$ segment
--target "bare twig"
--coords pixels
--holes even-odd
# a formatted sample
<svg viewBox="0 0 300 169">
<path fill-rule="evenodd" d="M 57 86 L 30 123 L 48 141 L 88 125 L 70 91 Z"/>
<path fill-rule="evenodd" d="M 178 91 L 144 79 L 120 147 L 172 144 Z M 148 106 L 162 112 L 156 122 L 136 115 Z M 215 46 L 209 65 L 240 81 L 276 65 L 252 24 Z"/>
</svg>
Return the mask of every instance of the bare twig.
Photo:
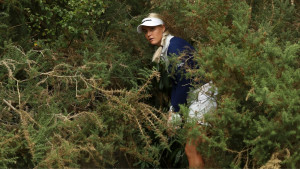
<svg viewBox="0 0 300 169">
<path fill-rule="evenodd" d="M 15 108 L 15 107 L 11 105 L 12 104 L 7 101 L 8 100 L 3 99 L 4 103 L 7 105 L 13 110 L 19 114 L 23 122 L 23 119 L 25 123 L 26 121 L 25 117 L 26 117 L 31 121 L 40 127 L 40 126 L 29 114 L 29 113 L 23 110 L 19 110 Z"/>
<path fill-rule="evenodd" d="M 3 100 L 5 104 L 6 104 L 12 109 L 16 112 L 19 113 L 21 119 L 21 123 L 23 127 L 23 130 L 24 136 L 28 144 L 29 149 L 32 156 L 34 156 L 34 144 L 31 140 L 29 132 L 27 128 L 28 128 L 28 124 L 26 119 L 25 116 L 29 116 L 27 117 L 33 122 L 39 126 L 39 124 L 38 124 L 32 119 L 30 115 L 28 115 L 25 111 L 19 110 L 18 110 L 7 101 L 4 98 Z"/>
<path fill-rule="evenodd" d="M 21 100 L 21 96 L 19 88 L 19 83 L 17 80 L 17 87 L 18 97 L 19 105 L 19 109 L 22 109 Z"/>
</svg>

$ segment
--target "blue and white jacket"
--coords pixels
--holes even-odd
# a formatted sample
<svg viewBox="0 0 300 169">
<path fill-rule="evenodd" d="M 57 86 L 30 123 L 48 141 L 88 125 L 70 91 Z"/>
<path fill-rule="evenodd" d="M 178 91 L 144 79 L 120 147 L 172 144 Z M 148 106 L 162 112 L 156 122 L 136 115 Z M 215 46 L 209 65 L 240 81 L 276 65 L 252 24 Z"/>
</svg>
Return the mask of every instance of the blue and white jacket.
<svg viewBox="0 0 300 169">
<path fill-rule="evenodd" d="M 166 41 L 162 51 L 161 58 L 165 62 L 167 66 L 169 71 L 175 67 L 175 72 L 173 78 L 171 78 L 172 85 L 171 100 L 171 105 L 173 108 L 173 112 L 178 112 L 180 108 L 179 109 L 179 104 L 185 104 L 187 101 L 188 93 L 191 86 L 191 79 L 187 79 L 184 75 L 186 73 L 185 66 L 194 66 L 195 64 L 193 60 L 193 54 L 194 48 L 188 42 L 181 38 L 172 36 L 173 35 L 168 35 L 166 39 Z M 169 64 L 169 61 L 173 56 L 180 57 L 180 62 L 175 65 Z"/>
</svg>

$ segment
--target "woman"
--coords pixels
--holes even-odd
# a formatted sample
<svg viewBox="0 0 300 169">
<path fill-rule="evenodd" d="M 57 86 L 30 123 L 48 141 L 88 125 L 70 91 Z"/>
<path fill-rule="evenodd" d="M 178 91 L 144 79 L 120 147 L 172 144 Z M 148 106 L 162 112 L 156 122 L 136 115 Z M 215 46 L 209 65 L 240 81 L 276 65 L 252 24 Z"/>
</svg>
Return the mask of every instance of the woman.
<svg viewBox="0 0 300 169">
<path fill-rule="evenodd" d="M 143 19 L 141 24 L 137 28 L 137 33 L 143 33 L 150 44 L 158 46 L 157 50 L 153 56 L 152 61 L 157 63 L 161 61 L 164 62 L 168 71 L 175 70 L 174 76 L 171 80 L 172 82 L 171 103 L 169 120 L 171 120 L 174 113 L 178 112 L 180 108 L 179 105 L 187 103 L 187 98 L 189 90 L 191 86 L 191 79 L 181 75 L 185 73 L 185 66 L 194 66 L 192 52 L 193 54 L 194 49 L 188 42 L 181 38 L 172 36 L 168 31 L 163 21 L 159 15 L 160 14 L 150 13 L 147 18 Z M 197 146 L 202 142 L 202 138 L 194 139 L 187 140 L 185 147 L 185 152 L 188 158 L 189 166 L 191 168 L 204 168 L 204 163 L 201 154 L 196 150 Z M 170 64 L 170 59 L 173 57 L 178 57 L 179 63 L 175 64 Z"/>
</svg>

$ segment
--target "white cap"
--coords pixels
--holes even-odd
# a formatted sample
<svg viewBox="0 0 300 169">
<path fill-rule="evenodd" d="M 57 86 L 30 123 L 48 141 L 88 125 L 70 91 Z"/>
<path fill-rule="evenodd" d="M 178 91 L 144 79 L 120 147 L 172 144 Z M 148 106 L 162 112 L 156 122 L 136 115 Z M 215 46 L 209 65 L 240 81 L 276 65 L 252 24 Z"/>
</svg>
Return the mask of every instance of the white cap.
<svg viewBox="0 0 300 169">
<path fill-rule="evenodd" d="M 138 33 L 142 33 L 142 26 L 154 26 L 163 25 L 164 23 L 161 19 L 157 18 L 145 18 L 141 21 L 143 22 L 137 27 L 137 31 Z"/>
</svg>

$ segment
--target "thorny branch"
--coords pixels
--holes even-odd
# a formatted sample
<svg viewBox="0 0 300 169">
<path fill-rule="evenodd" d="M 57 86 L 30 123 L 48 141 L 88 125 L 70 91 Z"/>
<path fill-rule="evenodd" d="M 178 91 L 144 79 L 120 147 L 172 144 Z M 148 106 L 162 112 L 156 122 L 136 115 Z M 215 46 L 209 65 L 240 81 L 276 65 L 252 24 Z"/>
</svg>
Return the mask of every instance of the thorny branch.
<svg viewBox="0 0 300 169">
<path fill-rule="evenodd" d="M 51 71 L 45 72 L 35 72 L 36 74 L 29 78 L 23 80 L 19 80 L 14 77 L 14 70 L 16 70 L 17 65 L 27 65 L 29 71 L 34 67 L 30 64 L 37 64 L 37 63 L 28 59 L 24 59 L 24 63 L 19 62 L 12 59 L 0 60 L 0 66 L 2 65 L 7 69 L 9 78 L 10 78 L 16 82 L 17 100 L 19 107 L 16 108 L 10 101 L 3 99 L 3 101 L 7 106 L 20 115 L 24 135 L 30 149 L 30 153 L 34 156 L 35 152 L 35 146 L 28 130 L 28 121 L 33 122 L 36 126 L 41 127 L 28 112 L 23 110 L 23 105 L 27 104 L 22 102 L 22 84 L 39 77 L 41 80 L 34 85 L 37 86 L 47 82 L 50 77 L 54 78 L 65 79 L 71 84 L 75 84 L 75 90 L 76 98 L 79 97 L 78 92 L 81 88 L 92 88 L 94 92 L 98 92 L 105 97 L 107 102 L 111 108 L 126 116 L 131 121 L 135 124 L 134 127 L 141 133 L 141 137 L 147 147 L 151 147 L 151 140 L 149 135 L 145 132 L 144 127 L 151 126 L 151 128 L 162 141 L 167 143 L 167 138 L 163 135 L 165 120 L 161 120 L 160 115 L 165 119 L 166 119 L 161 111 L 140 101 L 142 98 L 149 97 L 145 93 L 147 87 L 151 82 L 154 77 L 159 78 L 159 72 L 154 71 L 142 86 L 137 91 L 117 90 L 108 90 L 102 87 L 98 83 L 102 79 L 86 78 L 81 71 L 82 67 L 77 69 L 70 65 L 66 64 L 60 64 L 53 67 Z M 103 128 L 103 125 L 97 114 L 86 111 L 82 111 L 72 115 L 54 114 L 55 122 L 58 118 L 63 121 L 70 122 L 81 117 L 89 117 L 98 127 Z M 21 54 L 23 56 L 27 57 L 25 52 L 16 47 Z M 65 68 L 71 71 L 67 74 L 61 74 L 66 72 Z M 33 51 L 41 54 L 44 56 L 43 51 Z M 45 159 L 44 162 L 45 162 L 51 159 Z M 79 86 L 80 82 L 84 86 Z M 87 148 L 86 152 L 90 152 Z"/>
</svg>

